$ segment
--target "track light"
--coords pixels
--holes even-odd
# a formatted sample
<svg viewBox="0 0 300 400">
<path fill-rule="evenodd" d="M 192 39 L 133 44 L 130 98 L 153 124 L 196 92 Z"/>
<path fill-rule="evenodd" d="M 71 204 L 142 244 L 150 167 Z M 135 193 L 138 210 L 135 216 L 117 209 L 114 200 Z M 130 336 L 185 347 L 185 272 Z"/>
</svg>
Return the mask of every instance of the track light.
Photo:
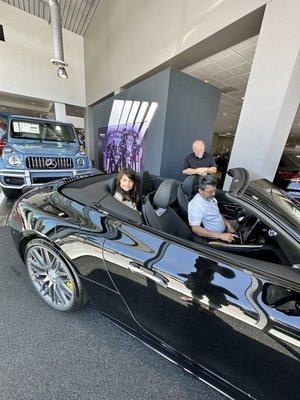
<svg viewBox="0 0 300 400">
<path fill-rule="evenodd" d="M 68 78 L 68 75 L 65 67 L 61 66 L 58 69 L 57 75 L 59 76 L 57 77 L 64 78 Z"/>
</svg>

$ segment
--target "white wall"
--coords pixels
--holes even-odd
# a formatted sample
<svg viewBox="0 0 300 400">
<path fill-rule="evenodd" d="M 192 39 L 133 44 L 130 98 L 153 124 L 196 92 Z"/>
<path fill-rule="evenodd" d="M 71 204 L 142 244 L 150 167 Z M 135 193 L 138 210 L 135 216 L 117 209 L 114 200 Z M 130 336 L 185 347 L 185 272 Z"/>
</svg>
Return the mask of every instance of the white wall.
<svg viewBox="0 0 300 400">
<path fill-rule="evenodd" d="M 85 106 L 85 86 L 83 37 L 63 29 L 63 38 L 65 61 L 69 64 L 68 71 L 69 79 L 62 79 L 57 77 L 57 68 L 50 63 L 50 58 L 53 58 L 51 25 L 46 21 L 0 1 L 0 23 L 4 26 L 5 42 L 0 42 L 0 91 L 44 99 L 81 106 Z"/>
<path fill-rule="evenodd" d="M 88 29 L 84 39 L 84 43 L 86 78 L 86 88 L 87 106 L 154 68 L 178 54 L 268 2 L 268 0 L 138 0 L 101 0 Z"/>
</svg>

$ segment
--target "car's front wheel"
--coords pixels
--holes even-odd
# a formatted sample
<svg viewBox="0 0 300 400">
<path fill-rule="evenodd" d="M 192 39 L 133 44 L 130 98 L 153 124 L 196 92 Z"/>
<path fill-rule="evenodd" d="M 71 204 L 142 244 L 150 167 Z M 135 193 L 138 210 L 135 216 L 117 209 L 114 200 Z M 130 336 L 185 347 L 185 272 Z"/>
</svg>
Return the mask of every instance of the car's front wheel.
<svg viewBox="0 0 300 400">
<path fill-rule="evenodd" d="M 30 279 L 34 287 L 45 302 L 52 307 L 61 311 L 71 311 L 78 309 L 86 303 L 86 296 L 82 287 L 79 279 L 74 269 L 59 253 L 51 244 L 44 240 L 38 239 L 34 239 L 27 244 L 25 251 L 25 261 Z"/>
</svg>

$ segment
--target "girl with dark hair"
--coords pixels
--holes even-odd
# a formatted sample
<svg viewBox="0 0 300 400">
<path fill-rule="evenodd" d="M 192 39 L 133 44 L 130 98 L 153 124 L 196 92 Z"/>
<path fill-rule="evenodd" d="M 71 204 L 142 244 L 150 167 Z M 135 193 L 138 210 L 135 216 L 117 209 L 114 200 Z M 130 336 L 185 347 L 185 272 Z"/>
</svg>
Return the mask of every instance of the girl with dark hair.
<svg viewBox="0 0 300 400">
<path fill-rule="evenodd" d="M 114 195 L 115 198 L 123 203 L 129 207 L 136 210 L 137 209 L 137 205 L 139 201 L 138 189 L 137 184 L 138 186 L 137 175 L 133 170 L 129 168 L 124 168 L 117 174 L 117 180 L 116 191 Z"/>
</svg>

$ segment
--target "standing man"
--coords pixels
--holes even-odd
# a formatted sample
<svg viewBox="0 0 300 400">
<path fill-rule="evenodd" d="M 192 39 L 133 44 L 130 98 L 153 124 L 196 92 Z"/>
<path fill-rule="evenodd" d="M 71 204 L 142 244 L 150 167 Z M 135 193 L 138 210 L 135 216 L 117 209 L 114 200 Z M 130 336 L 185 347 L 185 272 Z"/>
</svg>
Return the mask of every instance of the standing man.
<svg viewBox="0 0 300 400">
<path fill-rule="evenodd" d="M 217 169 L 215 163 L 214 157 L 205 151 L 205 147 L 204 143 L 202 139 L 197 139 L 193 142 L 192 147 L 193 153 L 190 154 L 184 159 L 183 174 L 190 175 L 195 175 L 195 174 L 199 175 L 208 174 L 206 173 L 212 174 L 217 172 Z"/>
</svg>

